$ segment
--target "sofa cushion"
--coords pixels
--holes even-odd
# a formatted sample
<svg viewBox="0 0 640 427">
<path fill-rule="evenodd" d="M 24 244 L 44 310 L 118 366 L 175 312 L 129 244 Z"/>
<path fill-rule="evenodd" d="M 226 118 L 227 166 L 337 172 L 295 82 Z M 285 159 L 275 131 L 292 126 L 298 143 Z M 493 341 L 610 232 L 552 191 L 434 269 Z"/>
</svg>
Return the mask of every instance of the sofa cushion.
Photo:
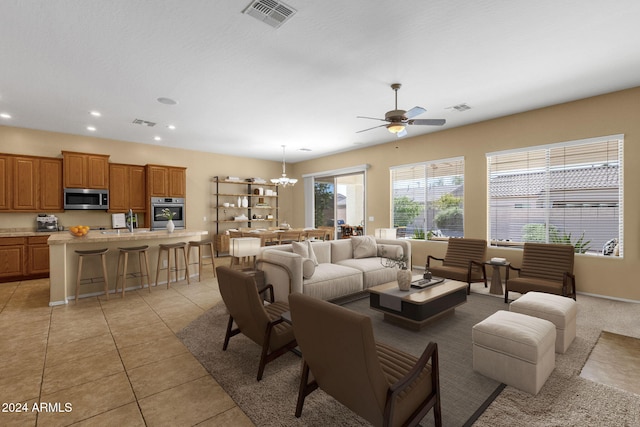
<svg viewBox="0 0 640 427">
<path fill-rule="evenodd" d="M 366 235 L 364 236 L 351 236 L 353 251 L 353 258 L 358 259 L 373 257 L 377 256 L 377 247 L 375 239 L 373 236 Z"/>
<path fill-rule="evenodd" d="M 312 244 L 310 240 L 305 240 L 306 245 L 307 243 L 308 249 L 309 259 L 311 259 L 316 267 L 318 265 L 318 261 Z"/>
<path fill-rule="evenodd" d="M 330 241 L 331 247 L 331 263 L 335 263 L 334 264 L 346 259 L 353 259 L 353 252 L 352 243 L 351 239 L 341 239 L 339 240 L 334 240 Z"/>
<path fill-rule="evenodd" d="M 345 295 L 359 292 L 363 290 L 363 275 L 361 271 L 350 267 L 335 264 L 325 263 L 320 263 L 316 268 L 312 277 L 308 279 L 303 279 L 303 293 L 318 298 L 325 300 L 330 300 Z"/>
<path fill-rule="evenodd" d="M 382 264 L 383 258 L 377 257 L 369 257 L 371 258 L 359 259 L 350 259 L 339 262 L 338 265 L 350 267 L 361 271 L 363 276 L 363 288 L 365 289 L 385 283 L 397 280 L 397 268 L 387 268 Z"/>
<path fill-rule="evenodd" d="M 377 244 L 377 256 L 385 258 L 392 258 L 396 259 L 400 258 L 404 255 L 404 251 L 402 246 L 398 245 L 382 244 Z"/>
<path fill-rule="evenodd" d="M 300 255 L 303 258 L 309 258 L 308 244 L 305 242 L 292 242 L 291 245 L 292 251 L 296 254 Z"/>
<path fill-rule="evenodd" d="M 302 267 L 303 273 L 303 277 L 304 279 L 308 279 L 312 277 L 315 271 L 316 267 L 316 263 L 314 263 L 312 259 L 308 258 L 304 258 L 303 261 Z"/>
</svg>

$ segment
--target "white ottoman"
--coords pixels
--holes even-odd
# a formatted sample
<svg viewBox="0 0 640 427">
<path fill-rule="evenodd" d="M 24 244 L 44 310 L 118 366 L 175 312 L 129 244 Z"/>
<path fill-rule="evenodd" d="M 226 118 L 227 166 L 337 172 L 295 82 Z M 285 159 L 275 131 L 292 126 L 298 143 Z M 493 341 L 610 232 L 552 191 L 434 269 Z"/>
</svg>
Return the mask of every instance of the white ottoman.
<svg viewBox="0 0 640 427">
<path fill-rule="evenodd" d="M 499 311 L 475 325 L 472 330 L 473 350 L 473 370 L 486 376 L 529 393 L 537 394 L 555 367 L 555 356 L 554 347 L 556 330 L 554 324 L 546 320 L 518 313 L 507 311 Z"/>
<path fill-rule="evenodd" d="M 573 299 L 557 295 L 540 292 L 529 292 L 511 303 L 509 307 L 510 311 L 525 314 L 547 320 L 551 321 L 556 327 L 556 335 L 555 352 L 564 354 L 576 336 L 576 326 L 577 304 Z"/>
</svg>

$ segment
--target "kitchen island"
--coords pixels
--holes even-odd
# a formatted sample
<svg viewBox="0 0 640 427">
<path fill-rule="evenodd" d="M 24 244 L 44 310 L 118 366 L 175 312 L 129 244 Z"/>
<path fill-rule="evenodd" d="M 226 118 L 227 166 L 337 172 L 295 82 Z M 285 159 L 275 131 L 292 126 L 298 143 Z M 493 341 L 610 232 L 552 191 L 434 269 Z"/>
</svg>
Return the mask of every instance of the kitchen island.
<svg viewBox="0 0 640 427">
<path fill-rule="evenodd" d="M 48 240 L 50 259 L 50 306 L 66 304 L 70 300 L 75 299 L 75 289 L 78 260 L 77 250 L 90 250 L 104 248 L 109 248 L 107 255 L 107 271 L 110 291 L 114 293 L 119 247 L 127 247 L 148 245 L 150 278 L 149 282 L 154 284 L 158 257 L 158 245 L 182 242 L 199 241 L 209 233 L 205 230 L 183 229 L 176 229 L 173 233 L 169 233 L 165 230 L 151 231 L 147 229 L 134 229 L 133 234 L 127 230 L 90 230 L 86 236 L 76 237 L 69 233 L 62 233 L 52 234 Z M 102 272 L 100 262 L 83 262 L 82 286 L 80 288 L 80 296 L 93 296 L 103 293 Z M 130 272 L 139 269 L 137 255 L 129 260 Z M 139 287 L 140 280 L 136 278 L 127 280 L 127 286 L 132 288 Z"/>
</svg>

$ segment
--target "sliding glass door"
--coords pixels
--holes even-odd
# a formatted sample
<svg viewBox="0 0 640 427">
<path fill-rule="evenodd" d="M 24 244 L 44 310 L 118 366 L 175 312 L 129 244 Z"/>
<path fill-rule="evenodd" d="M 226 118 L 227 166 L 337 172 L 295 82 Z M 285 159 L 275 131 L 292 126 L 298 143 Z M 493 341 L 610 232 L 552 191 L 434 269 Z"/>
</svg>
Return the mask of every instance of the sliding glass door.
<svg viewBox="0 0 640 427">
<path fill-rule="evenodd" d="M 365 214 L 365 206 L 364 171 L 351 174 L 322 176 L 314 176 L 314 227 L 335 227 L 335 237 L 340 238 L 358 234 L 364 234 Z"/>
</svg>

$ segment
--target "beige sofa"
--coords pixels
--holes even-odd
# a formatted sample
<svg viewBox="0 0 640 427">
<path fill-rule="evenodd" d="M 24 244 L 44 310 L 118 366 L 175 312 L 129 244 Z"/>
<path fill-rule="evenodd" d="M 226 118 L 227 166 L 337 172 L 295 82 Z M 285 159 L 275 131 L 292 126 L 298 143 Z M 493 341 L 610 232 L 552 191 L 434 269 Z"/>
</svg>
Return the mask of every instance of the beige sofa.
<svg viewBox="0 0 640 427">
<path fill-rule="evenodd" d="M 298 292 L 325 300 L 332 300 L 347 295 L 361 292 L 373 286 L 396 280 L 396 269 L 385 267 L 384 258 L 407 257 L 409 266 L 411 266 L 411 247 L 409 242 L 404 240 L 390 240 L 376 239 L 371 236 L 355 236 L 349 239 L 310 242 L 313 254 L 317 260 L 317 266 L 304 252 L 305 242 L 274 246 L 263 247 L 258 257 L 257 268 L 264 271 L 266 282 L 274 285 L 275 301 L 287 301 L 289 293 Z"/>
</svg>

